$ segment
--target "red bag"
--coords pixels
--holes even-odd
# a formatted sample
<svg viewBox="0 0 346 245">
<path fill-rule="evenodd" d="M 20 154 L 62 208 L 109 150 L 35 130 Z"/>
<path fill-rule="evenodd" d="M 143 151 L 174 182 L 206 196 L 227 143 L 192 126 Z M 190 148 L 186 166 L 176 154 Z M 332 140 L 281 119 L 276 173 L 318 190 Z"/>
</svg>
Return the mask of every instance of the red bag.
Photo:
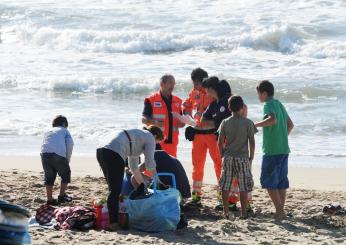
<svg viewBox="0 0 346 245">
<path fill-rule="evenodd" d="M 51 222 L 51 221 L 54 216 L 54 212 L 56 208 L 53 207 L 47 204 L 43 204 L 45 205 L 41 205 L 36 211 L 36 213 L 35 217 L 37 222 L 41 225 L 47 224 L 47 223 Z"/>
</svg>

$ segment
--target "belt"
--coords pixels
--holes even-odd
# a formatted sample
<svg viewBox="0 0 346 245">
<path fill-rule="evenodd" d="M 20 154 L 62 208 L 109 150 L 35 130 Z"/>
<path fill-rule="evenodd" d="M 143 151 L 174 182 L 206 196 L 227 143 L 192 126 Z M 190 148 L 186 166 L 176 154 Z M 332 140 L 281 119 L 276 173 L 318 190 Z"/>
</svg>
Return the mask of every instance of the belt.
<svg viewBox="0 0 346 245">
<path fill-rule="evenodd" d="M 216 129 L 215 128 L 213 129 L 204 130 L 196 129 L 194 130 L 195 134 L 205 135 L 210 134 L 214 134 L 216 133 Z"/>
</svg>

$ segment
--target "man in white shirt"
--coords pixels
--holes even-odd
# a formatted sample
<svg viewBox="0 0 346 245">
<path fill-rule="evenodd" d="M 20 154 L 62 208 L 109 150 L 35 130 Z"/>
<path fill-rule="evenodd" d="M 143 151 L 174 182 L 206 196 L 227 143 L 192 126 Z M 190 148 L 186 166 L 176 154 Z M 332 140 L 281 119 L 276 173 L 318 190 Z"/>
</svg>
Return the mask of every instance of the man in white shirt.
<svg viewBox="0 0 346 245">
<path fill-rule="evenodd" d="M 53 120 L 52 124 L 53 128 L 45 133 L 43 141 L 41 148 L 41 156 L 42 164 L 44 171 L 44 178 L 47 194 L 47 204 L 52 205 L 58 205 L 59 203 L 70 202 L 72 201 L 72 198 L 68 196 L 65 192 L 68 184 L 71 180 L 71 172 L 69 164 L 71 158 L 73 147 L 73 140 L 67 128 L 68 124 L 66 117 L 59 115 Z M 57 200 L 53 198 L 53 189 L 54 183 L 58 173 L 61 179 L 60 193 Z"/>
</svg>

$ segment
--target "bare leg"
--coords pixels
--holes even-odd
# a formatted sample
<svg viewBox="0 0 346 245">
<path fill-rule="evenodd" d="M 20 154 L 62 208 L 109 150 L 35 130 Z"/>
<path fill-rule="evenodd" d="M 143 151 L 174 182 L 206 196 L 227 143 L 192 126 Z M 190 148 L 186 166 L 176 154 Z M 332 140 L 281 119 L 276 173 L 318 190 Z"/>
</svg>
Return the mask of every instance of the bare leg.
<svg viewBox="0 0 346 245">
<path fill-rule="evenodd" d="M 64 196 L 65 192 L 67 188 L 67 185 L 69 184 L 61 182 L 60 191 L 60 196 Z"/>
<path fill-rule="evenodd" d="M 283 219 L 285 215 L 284 212 L 282 202 L 280 196 L 279 190 L 275 189 L 268 189 L 268 193 L 275 207 L 276 211 L 275 218 L 279 221 Z"/>
<path fill-rule="evenodd" d="M 248 196 L 248 192 L 242 191 L 240 191 L 240 195 L 241 211 L 241 217 L 245 218 L 246 216 L 247 218 L 247 212 Z"/>
<path fill-rule="evenodd" d="M 286 199 L 286 189 L 280 189 L 278 190 L 279 192 L 280 198 L 282 206 L 282 210 L 284 210 L 285 203 Z"/>
<path fill-rule="evenodd" d="M 54 198 L 52 197 L 53 191 L 53 186 L 46 186 L 47 198 L 48 201 L 50 201 Z"/>
<path fill-rule="evenodd" d="M 229 216 L 228 200 L 229 196 L 229 191 L 225 190 L 222 190 L 222 197 L 223 207 L 225 219 L 226 217 L 228 220 Z"/>
</svg>

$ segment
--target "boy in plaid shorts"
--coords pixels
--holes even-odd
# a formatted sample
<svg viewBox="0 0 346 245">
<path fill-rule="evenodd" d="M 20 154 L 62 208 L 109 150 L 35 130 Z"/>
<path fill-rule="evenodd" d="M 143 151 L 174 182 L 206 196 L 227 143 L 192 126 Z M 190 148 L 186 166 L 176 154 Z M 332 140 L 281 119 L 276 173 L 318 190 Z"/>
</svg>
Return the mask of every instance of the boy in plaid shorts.
<svg viewBox="0 0 346 245">
<path fill-rule="evenodd" d="M 257 130 L 253 122 L 247 118 L 243 117 L 244 111 L 246 109 L 243 100 L 240 96 L 232 96 L 228 101 L 229 110 L 232 111 L 232 116 L 224 120 L 221 124 L 218 130 L 219 134 L 218 142 L 220 153 L 223 159 L 222 164 L 222 171 L 220 181 L 220 185 L 222 192 L 224 215 L 227 220 L 229 216 L 228 199 L 230 190 L 234 178 L 237 178 L 240 192 L 241 212 L 241 218 L 246 220 L 247 216 L 248 192 L 252 191 L 254 183 L 251 171 L 251 164 L 254 157 L 255 145 L 255 141 L 254 136 Z"/>
</svg>

